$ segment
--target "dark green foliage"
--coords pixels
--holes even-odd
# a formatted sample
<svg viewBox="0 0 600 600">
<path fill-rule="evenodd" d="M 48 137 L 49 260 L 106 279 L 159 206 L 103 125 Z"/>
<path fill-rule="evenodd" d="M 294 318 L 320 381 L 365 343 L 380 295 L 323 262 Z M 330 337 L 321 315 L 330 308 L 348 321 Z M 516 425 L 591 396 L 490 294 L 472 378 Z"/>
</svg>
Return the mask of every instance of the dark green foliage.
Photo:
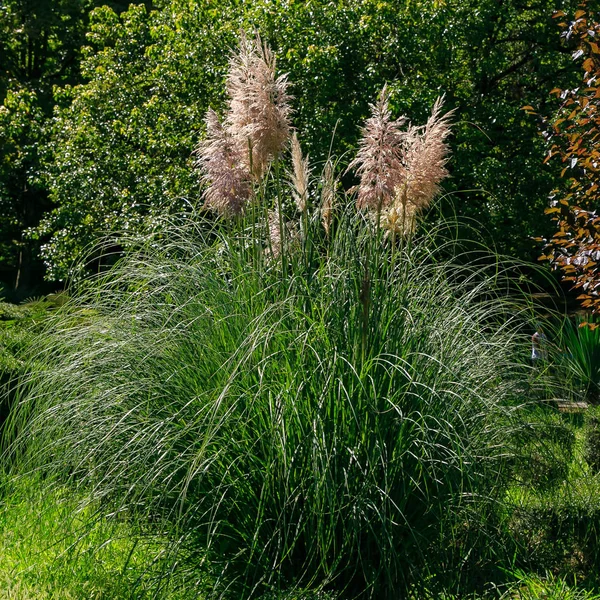
<svg viewBox="0 0 600 600">
<path fill-rule="evenodd" d="M 409 114 L 420 122 L 439 93 L 446 93 L 447 108 L 458 108 L 453 143 L 453 178 L 447 189 L 456 193 L 444 203 L 444 210 L 477 219 L 488 243 L 522 257 L 534 257 L 537 253 L 529 237 L 546 232 L 539 219 L 552 186 L 552 174 L 539 166 L 543 148 L 535 123 L 520 110 L 523 104 L 545 96 L 550 87 L 571 80 L 568 54 L 563 52 L 551 15 L 555 4 L 547 0 L 525 11 L 517 1 L 482 0 L 438 2 L 431 0 L 401 5 L 376 0 L 302 3 L 273 0 L 262 2 L 186 2 L 174 0 L 151 12 L 138 5 L 119 15 L 104 7 L 95 13 L 82 66 L 87 82 L 60 94 L 61 109 L 55 121 L 47 185 L 57 209 L 46 216 L 37 234 L 49 238 L 42 250 L 52 278 L 62 279 L 81 271 L 82 261 L 100 235 L 154 228 L 159 214 L 201 200 L 198 179 L 191 173 L 191 153 L 203 130 L 203 116 L 209 104 L 218 109 L 229 50 L 234 45 L 240 27 L 257 30 L 276 51 L 280 71 L 289 73 L 296 112 L 294 121 L 313 160 L 324 160 L 332 146 L 338 156 L 354 145 L 372 97 L 388 81 L 397 113 Z M 93 253 L 88 266 L 99 267 Z"/>
<path fill-rule="evenodd" d="M 600 473 L 600 418 L 596 412 L 591 414 L 587 415 L 585 426 L 584 456 L 586 461 L 594 473 Z"/>
<path fill-rule="evenodd" d="M 39 83 L 46 84 L 45 92 L 52 91 L 47 88 L 47 84 L 60 83 L 77 76 L 78 67 L 78 56 L 84 37 L 87 13 L 97 3 L 92 0 L 3 0 L 0 24 L 0 99 L 4 98 L 13 81 L 32 84 Z"/>
<path fill-rule="evenodd" d="M 575 435 L 571 427 L 563 421 L 558 413 L 548 413 L 543 410 L 534 412 L 518 429 L 514 437 L 515 467 L 515 474 L 521 484 L 541 489 L 551 488 L 563 483 L 567 478 L 570 463 L 572 459 L 575 441 Z"/>
<path fill-rule="evenodd" d="M 40 216 L 47 207 L 46 193 L 39 181 L 39 171 L 40 153 L 45 135 L 43 131 L 46 116 L 43 106 L 43 102 L 38 91 L 26 85 L 13 83 L 3 98 L 3 102 L 0 106 L 0 209 L 2 216 L 0 220 L 0 279 L 7 283 L 12 287 L 29 287 L 32 283 L 30 279 L 37 249 L 24 237 L 24 229 L 37 225 Z M 38 278 L 42 275 L 38 268 Z"/>
<path fill-rule="evenodd" d="M 0 10 L 0 281 L 26 294 L 36 287 L 44 274 L 39 258 L 39 241 L 27 235 L 27 230 L 38 225 L 41 217 L 50 207 L 47 186 L 43 179 L 43 154 L 48 148 L 50 136 L 49 126 L 55 102 L 52 88 L 79 81 L 79 66 L 80 48 L 84 41 L 88 13 L 100 0 L 3 0 Z"/>
</svg>

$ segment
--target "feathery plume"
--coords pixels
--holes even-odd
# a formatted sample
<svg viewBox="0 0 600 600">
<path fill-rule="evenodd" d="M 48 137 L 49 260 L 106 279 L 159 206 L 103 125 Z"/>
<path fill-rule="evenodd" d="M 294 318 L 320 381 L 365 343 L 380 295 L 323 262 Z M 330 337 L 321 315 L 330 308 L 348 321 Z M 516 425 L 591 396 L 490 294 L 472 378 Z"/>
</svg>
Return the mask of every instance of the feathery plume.
<svg viewBox="0 0 600 600">
<path fill-rule="evenodd" d="M 280 256 L 282 248 L 282 228 L 281 226 L 279 210 L 276 208 L 268 212 L 268 225 L 269 247 L 269 251 L 271 258 L 276 259 Z"/>
<path fill-rule="evenodd" d="M 289 102 L 291 98 L 287 91 L 288 84 L 286 75 L 276 76 L 276 60 L 271 50 L 263 43 L 258 35 L 252 40 L 242 34 L 238 51 L 230 60 L 230 68 L 227 80 L 227 89 L 229 97 L 229 110 L 226 121 L 228 129 L 237 140 L 248 162 L 248 168 L 255 179 L 259 180 L 265 172 L 271 160 L 281 152 L 289 137 L 291 108 Z"/>
<path fill-rule="evenodd" d="M 428 206 L 439 190 L 439 184 L 448 174 L 446 167 L 449 150 L 447 139 L 450 134 L 450 123 L 454 110 L 442 115 L 443 96 L 437 99 L 426 125 L 421 127 L 410 125 L 406 131 L 401 131 L 400 126 L 407 120 L 403 117 L 392 121 L 388 103 L 389 93 L 384 85 L 377 104 L 372 106 L 372 115 L 366 122 L 356 158 L 350 164 L 349 168 L 355 168 L 360 177 L 360 184 L 353 189 L 357 191 L 357 207 L 379 212 L 380 217 L 379 224 L 390 233 L 406 235 L 413 231 L 417 214 Z"/>
<path fill-rule="evenodd" d="M 250 176 L 235 140 L 223 126 L 214 110 L 209 109 L 206 116 L 207 134 L 206 139 L 199 144 L 196 150 L 197 158 L 195 165 L 203 170 L 202 181 L 208 186 L 204 194 L 205 206 L 214 210 L 222 216 L 229 216 L 241 214 L 251 194 Z"/>
<path fill-rule="evenodd" d="M 292 194 L 298 210 L 301 213 L 305 213 L 307 206 L 308 192 L 308 188 L 310 173 L 309 160 L 308 156 L 303 157 L 299 141 L 296 133 L 294 130 L 291 140 L 291 153 L 293 168 L 291 174 Z"/>
<path fill-rule="evenodd" d="M 446 168 L 449 151 L 447 139 L 450 134 L 450 121 L 455 111 L 442 114 L 444 96 L 437 99 L 433 107 L 431 115 L 423 128 L 410 128 L 405 139 L 405 159 L 406 171 L 405 192 L 407 200 L 420 210 L 427 207 L 440 190 L 439 183 L 449 174 Z"/>
<path fill-rule="evenodd" d="M 331 159 L 328 159 L 325 165 L 322 177 L 321 204 L 320 211 L 321 221 L 327 236 L 329 236 L 330 229 L 333 218 L 333 214 L 335 209 L 336 193 L 336 182 L 333 165 Z"/>
<path fill-rule="evenodd" d="M 372 115 L 366 122 L 362 130 L 362 136 L 356 158 L 348 165 L 348 170 L 355 168 L 357 173 L 360 177 L 360 183 L 351 191 L 357 191 L 357 207 L 379 210 L 388 206 L 392 203 L 396 193 L 396 189 L 405 179 L 404 166 L 402 159 L 402 144 L 405 134 L 400 128 L 406 120 L 402 117 L 396 120 L 392 120 L 389 105 L 389 99 L 390 93 L 386 85 L 381 91 L 378 102 L 371 106 Z"/>
<path fill-rule="evenodd" d="M 385 232 L 385 237 L 401 237 L 413 233 L 415 227 L 417 211 L 416 207 L 409 203 L 403 203 L 400 201 L 396 201 L 392 206 L 381 211 L 380 216 L 380 226 Z"/>
</svg>

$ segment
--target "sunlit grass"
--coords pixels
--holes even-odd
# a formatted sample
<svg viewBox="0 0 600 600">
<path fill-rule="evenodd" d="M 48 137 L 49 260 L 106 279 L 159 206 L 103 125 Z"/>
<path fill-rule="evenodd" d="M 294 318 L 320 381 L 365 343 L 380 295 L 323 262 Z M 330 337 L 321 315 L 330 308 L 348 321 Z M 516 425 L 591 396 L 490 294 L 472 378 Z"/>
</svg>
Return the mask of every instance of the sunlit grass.
<svg viewBox="0 0 600 600">
<path fill-rule="evenodd" d="M 20 600 L 79 600 L 84 599 L 122 600 L 128 598 L 153 598 L 148 589 L 156 587 L 157 572 L 167 550 L 167 545 L 162 546 L 156 539 L 144 539 L 126 521 L 108 517 L 101 519 L 93 518 L 96 506 L 80 504 L 72 489 L 56 487 L 52 490 L 36 479 L 27 478 L 3 488 L 3 498 L 0 504 L 0 598 Z M 203 597 L 192 593 L 174 592 L 166 584 L 162 597 L 177 600 Z"/>
</svg>

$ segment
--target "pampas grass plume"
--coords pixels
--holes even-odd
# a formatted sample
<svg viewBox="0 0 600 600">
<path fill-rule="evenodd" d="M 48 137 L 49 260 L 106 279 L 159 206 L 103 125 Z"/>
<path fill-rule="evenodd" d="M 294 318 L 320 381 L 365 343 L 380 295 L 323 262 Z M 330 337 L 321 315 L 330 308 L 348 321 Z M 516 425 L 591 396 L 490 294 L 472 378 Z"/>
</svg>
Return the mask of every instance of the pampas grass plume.
<svg viewBox="0 0 600 600">
<path fill-rule="evenodd" d="M 357 192 L 357 208 L 364 209 L 380 210 L 392 204 L 397 188 L 405 179 L 404 166 L 402 160 L 402 144 L 405 134 L 400 128 L 406 119 L 402 118 L 396 120 L 392 119 L 389 104 L 390 93 L 386 85 L 382 90 L 377 103 L 371 106 L 372 114 L 363 127 L 359 148 L 356 158 L 348 165 L 348 170 L 356 168 L 356 172 L 360 177 L 360 184 L 351 190 Z"/>
<path fill-rule="evenodd" d="M 232 216 L 241 214 L 251 194 L 250 176 L 237 143 L 228 130 L 224 128 L 214 110 L 209 109 L 206 116 L 207 135 L 205 140 L 200 143 L 196 150 L 197 158 L 195 166 L 200 168 L 203 173 L 202 182 L 207 185 L 204 195 L 206 207 L 211 209 L 223 216 Z"/>
<path fill-rule="evenodd" d="M 329 236 L 329 234 L 334 214 L 336 198 L 336 182 L 332 160 L 328 159 L 325 165 L 322 176 L 321 204 L 320 209 L 321 222 L 325 230 L 326 235 Z"/>
<path fill-rule="evenodd" d="M 262 42 L 258 34 L 252 40 L 242 33 L 238 50 L 230 60 L 230 67 L 227 79 L 227 90 L 229 97 L 229 111 L 226 119 L 227 127 L 243 149 L 248 163 L 248 169 L 256 180 L 261 180 L 270 162 L 281 153 L 290 136 L 290 122 L 291 108 L 289 102 L 291 97 L 288 93 L 287 75 L 276 76 L 276 59 L 270 48 Z"/>
<path fill-rule="evenodd" d="M 288 83 L 285 75 L 276 77 L 276 62 L 273 53 L 260 39 L 258 35 L 252 40 L 242 33 L 238 51 L 231 57 L 227 85 L 229 105 L 223 124 L 211 108 L 206 114 L 207 134 L 206 139 L 200 143 L 196 151 L 198 157 L 195 164 L 203 172 L 202 181 L 207 187 L 204 194 L 205 206 L 225 216 L 242 214 L 252 194 L 252 183 L 262 179 L 271 161 L 279 156 L 289 139 L 291 109 L 289 102 L 291 98 L 287 92 Z"/>
<path fill-rule="evenodd" d="M 440 191 L 439 184 L 449 174 L 446 168 L 449 151 L 447 139 L 451 132 L 450 123 L 454 110 L 442 115 L 444 96 L 438 98 L 434 104 L 431 115 L 423 128 L 410 128 L 405 140 L 406 186 L 406 192 L 407 200 L 419 210 L 425 209 Z"/>
<path fill-rule="evenodd" d="M 375 213 L 386 233 L 407 235 L 413 232 L 417 214 L 428 206 L 440 190 L 439 184 L 449 174 L 446 168 L 449 151 L 447 139 L 451 131 L 451 120 L 454 110 L 442 115 L 443 96 L 437 99 L 426 125 L 421 127 L 410 125 L 404 132 L 400 128 L 407 119 L 403 117 L 393 121 L 389 107 L 389 92 L 385 85 L 376 104 L 371 106 L 372 114 L 364 125 L 357 155 L 348 168 L 355 168 L 361 182 L 352 190 L 357 192 L 357 207 Z"/>
</svg>

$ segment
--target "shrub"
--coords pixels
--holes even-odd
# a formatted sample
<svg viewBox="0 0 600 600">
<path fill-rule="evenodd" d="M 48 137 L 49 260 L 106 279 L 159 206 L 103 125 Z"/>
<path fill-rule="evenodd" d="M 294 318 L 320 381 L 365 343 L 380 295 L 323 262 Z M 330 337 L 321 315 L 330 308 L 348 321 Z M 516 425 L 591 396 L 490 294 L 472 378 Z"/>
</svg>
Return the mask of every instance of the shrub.
<svg viewBox="0 0 600 600">
<path fill-rule="evenodd" d="M 14 391 L 19 381 L 27 375 L 29 358 L 36 350 L 37 336 L 50 309 L 55 308 L 65 300 L 62 295 L 55 294 L 47 298 L 30 300 L 20 305 L 16 305 L 0 301 L 0 432 L 14 404 Z"/>
</svg>

